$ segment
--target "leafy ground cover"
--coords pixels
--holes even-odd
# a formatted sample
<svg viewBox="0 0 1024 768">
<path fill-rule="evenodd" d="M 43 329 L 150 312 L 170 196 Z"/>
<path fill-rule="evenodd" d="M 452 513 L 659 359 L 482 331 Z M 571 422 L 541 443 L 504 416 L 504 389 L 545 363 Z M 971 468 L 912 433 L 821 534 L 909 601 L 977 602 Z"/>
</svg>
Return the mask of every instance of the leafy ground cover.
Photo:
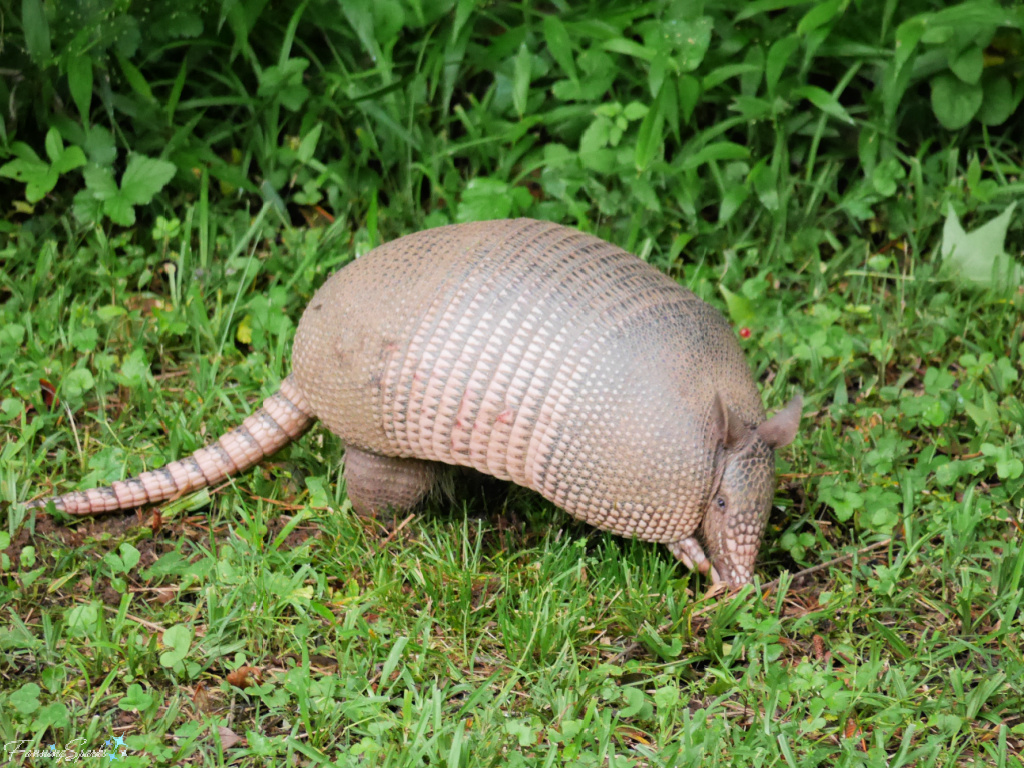
<svg viewBox="0 0 1024 768">
<path fill-rule="evenodd" d="M 1021 7 L 991 2 L 711 2 L 487 4 L 450 0 L 104 4 L 4 0 L 0 132 L 0 431 L 0 551 L 0 737 L 17 763 L 44 765 L 61 748 L 128 765 L 921 766 L 1020 765 L 1024 738 L 1024 571 L 1023 226 L 1021 221 L 1024 66 Z M 715 598 L 661 548 L 592 531 L 527 492 L 474 478 L 390 529 L 354 517 L 338 480 L 339 444 L 320 429 L 247 475 L 159 510 L 85 521 L 26 514 L 19 502 L 46 492 L 105 483 L 182 456 L 238 422 L 287 373 L 290 337 L 306 300 L 331 272 L 382 241 L 429 225 L 516 215 L 551 219 L 599 234 L 658 266 L 730 315 L 771 409 L 802 391 L 807 405 L 801 435 L 780 457 L 780 482 L 754 589 Z"/>
</svg>

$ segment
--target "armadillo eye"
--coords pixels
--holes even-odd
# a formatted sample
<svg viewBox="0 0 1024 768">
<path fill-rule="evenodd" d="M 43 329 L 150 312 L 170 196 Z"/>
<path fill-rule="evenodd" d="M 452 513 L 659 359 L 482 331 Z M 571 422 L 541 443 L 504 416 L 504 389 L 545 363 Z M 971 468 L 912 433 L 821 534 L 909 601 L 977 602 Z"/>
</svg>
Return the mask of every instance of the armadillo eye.
<svg viewBox="0 0 1024 768">
<path fill-rule="evenodd" d="M 726 506 L 726 500 L 720 496 L 716 498 L 716 503 L 719 509 L 725 510 Z"/>
</svg>

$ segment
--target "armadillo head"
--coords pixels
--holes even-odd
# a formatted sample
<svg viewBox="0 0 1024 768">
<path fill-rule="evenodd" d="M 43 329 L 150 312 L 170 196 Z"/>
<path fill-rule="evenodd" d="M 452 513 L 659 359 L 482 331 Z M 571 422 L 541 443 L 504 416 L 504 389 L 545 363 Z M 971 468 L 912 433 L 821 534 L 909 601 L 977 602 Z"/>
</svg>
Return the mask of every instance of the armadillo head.
<svg viewBox="0 0 1024 768">
<path fill-rule="evenodd" d="M 774 493 L 775 481 L 774 450 L 792 442 L 799 424 L 802 402 L 796 395 L 785 408 L 756 428 L 747 427 L 718 397 L 715 407 L 719 433 L 722 437 L 720 458 L 721 480 L 710 498 L 703 522 L 703 538 L 712 566 L 712 579 L 735 587 L 750 582 Z"/>
</svg>

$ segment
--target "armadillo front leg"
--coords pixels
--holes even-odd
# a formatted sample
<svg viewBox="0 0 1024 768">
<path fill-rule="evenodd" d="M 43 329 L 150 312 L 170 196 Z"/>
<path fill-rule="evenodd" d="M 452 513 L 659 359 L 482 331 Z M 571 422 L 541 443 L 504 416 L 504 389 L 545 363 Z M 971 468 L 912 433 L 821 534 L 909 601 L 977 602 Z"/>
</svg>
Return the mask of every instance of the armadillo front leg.
<svg viewBox="0 0 1024 768">
<path fill-rule="evenodd" d="M 692 536 L 680 541 L 671 543 L 667 545 L 672 554 L 691 570 L 697 570 L 706 575 L 710 572 L 713 582 L 719 581 L 718 575 L 711 564 L 698 540 Z"/>
<path fill-rule="evenodd" d="M 380 455 L 351 447 L 346 447 L 344 461 L 344 474 L 348 496 L 357 514 L 376 517 L 393 512 L 405 512 L 416 506 L 431 490 L 436 480 L 438 470 L 435 462 L 409 458 L 397 458 Z"/>
</svg>

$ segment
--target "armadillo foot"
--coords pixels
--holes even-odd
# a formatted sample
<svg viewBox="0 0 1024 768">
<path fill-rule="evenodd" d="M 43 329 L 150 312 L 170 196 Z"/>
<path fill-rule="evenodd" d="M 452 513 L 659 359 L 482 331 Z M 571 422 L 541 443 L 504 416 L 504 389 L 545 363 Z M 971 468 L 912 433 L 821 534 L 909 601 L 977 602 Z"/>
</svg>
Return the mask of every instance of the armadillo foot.
<svg viewBox="0 0 1024 768">
<path fill-rule="evenodd" d="M 436 481 L 438 471 L 436 463 L 417 459 L 389 457 L 347 446 L 344 458 L 344 472 L 347 494 L 355 512 L 361 516 L 386 517 L 411 510 L 430 492 Z"/>
<path fill-rule="evenodd" d="M 706 575 L 710 573 L 713 583 L 720 581 L 718 574 L 705 554 L 701 545 L 697 539 L 692 536 L 677 542 L 672 542 L 667 545 L 672 554 L 691 570 L 696 570 Z"/>
</svg>

